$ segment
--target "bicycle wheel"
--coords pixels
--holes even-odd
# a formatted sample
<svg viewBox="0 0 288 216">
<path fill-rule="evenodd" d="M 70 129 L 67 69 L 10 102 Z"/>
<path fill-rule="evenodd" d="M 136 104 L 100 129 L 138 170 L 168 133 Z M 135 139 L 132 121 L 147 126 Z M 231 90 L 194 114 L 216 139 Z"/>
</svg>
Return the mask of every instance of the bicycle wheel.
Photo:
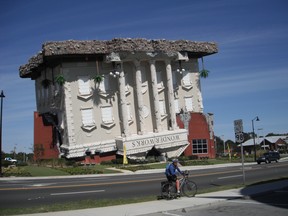
<svg viewBox="0 0 288 216">
<path fill-rule="evenodd" d="M 182 191 L 185 196 L 190 197 L 194 197 L 196 195 L 197 191 L 197 187 L 196 183 L 190 180 L 186 180 L 182 187 Z"/>
<path fill-rule="evenodd" d="M 172 199 L 177 197 L 177 193 L 176 184 L 177 183 L 171 182 L 169 186 L 169 190 L 170 194 L 169 193 L 169 198 Z"/>
<path fill-rule="evenodd" d="M 166 199 L 170 199 L 174 198 L 177 194 L 176 191 L 177 193 L 175 185 L 172 183 L 166 182 L 168 183 L 165 183 L 162 187 L 161 194 L 162 198 Z"/>
<path fill-rule="evenodd" d="M 169 186 L 170 185 L 168 182 L 164 184 L 163 185 L 161 189 L 161 196 L 166 199 L 168 198 L 170 193 Z"/>
</svg>

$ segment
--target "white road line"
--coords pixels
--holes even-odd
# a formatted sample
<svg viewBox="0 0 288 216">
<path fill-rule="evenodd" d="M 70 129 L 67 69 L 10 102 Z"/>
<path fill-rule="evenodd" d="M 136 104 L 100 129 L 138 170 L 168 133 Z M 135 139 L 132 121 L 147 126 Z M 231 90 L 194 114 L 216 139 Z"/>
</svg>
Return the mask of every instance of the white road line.
<svg viewBox="0 0 288 216">
<path fill-rule="evenodd" d="M 175 214 L 167 212 L 163 212 L 161 213 L 165 215 L 176 216 L 180 216 L 182 215 L 176 214 Z"/>
<path fill-rule="evenodd" d="M 224 179 L 233 178 L 242 177 L 242 175 L 233 175 L 235 176 L 230 176 L 220 177 L 217 179 Z"/>
<path fill-rule="evenodd" d="M 37 184 L 29 185 L 27 186 L 36 187 L 41 187 L 48 186 L 56 184 L 57 183 L 44 183 L 42 184 Z"/>
<path fill-rule="evenodd" d="M 84 191 L 74 192 L 60 193 L 55 193 L 49 194 L 52 196 L 66 195 L 81 194 L 90 193 L 94 193 L 105 192 L 105 190 L 95 190 L 93 191 Z"/>
</svg>

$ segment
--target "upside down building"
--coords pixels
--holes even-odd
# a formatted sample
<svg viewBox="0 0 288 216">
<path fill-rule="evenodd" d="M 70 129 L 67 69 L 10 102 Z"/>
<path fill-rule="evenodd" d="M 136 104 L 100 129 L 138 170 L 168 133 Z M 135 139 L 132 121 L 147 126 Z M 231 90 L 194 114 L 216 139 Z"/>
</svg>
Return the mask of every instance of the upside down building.
<svg viewBox="0 0 288 216">
<path fill-rule="evenodd" d="M 41 158 L 58 157 L 64 157 L 70 159 L 83 160 L 88 157 L 96 163 L 116 158 L 116 155 L 123 155 L 125 149 L 127 157 L 133 159 L 143 159 L 152 152 L 170 157 L 177 157 L 181 155 L 191 155 L 215 157 L 213 125 L 213 114 L 204 114 L 200 81 L 198 60 L 205 56 L 217 53 L 217 45 L 212 42 L 199 42 L 180 40 L 113 39 L 105 41 L 77 41 L 73 40 L 54 42 L 47 42 L 42 45 L 42 50 L 35 56 L 31 57 L 27 64 L 20 66 L 19 70 L 21 78 L 29 78 L 35 82 L 35 87 L 37 111 L 34 112 L 34 148 L 41 146 Z"/>
</svg>

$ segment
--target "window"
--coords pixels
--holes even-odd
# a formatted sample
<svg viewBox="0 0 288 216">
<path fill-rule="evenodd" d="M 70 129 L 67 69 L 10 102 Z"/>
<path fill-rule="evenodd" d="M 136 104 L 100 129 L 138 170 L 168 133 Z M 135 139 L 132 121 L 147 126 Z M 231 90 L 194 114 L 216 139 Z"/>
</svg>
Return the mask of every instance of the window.
<svg viewBox="0 0 288 216">
<path fill-rule="evenodd" d="M 79 76 L 78 79 L 79 95 L 79 96 L 87 99 L 88 98 L 92 95 L 90 85 L 90 80 L 89 76 Z"/>
<path fill-rule="evenodd" d="M 178 99 L 174 99 L 174 101 L 175 113 L 179 113 L 180 112 L 179 105 L 179 100 Z"/>
<path fill-rule="evenodd" d="M 189 71 L 183 71 L 182 75 L 183 77 L 182 76 L 183 84 L 186 85 L 191 85 L 190 75 Z"/>
<path fill-rule="evenodd" d="M 124 77 L 125 79 L 125 93 L 126 95 L 130 93 L 128 81 L 128 74 L 126 73 Z"/>
<path fill-rule="evenodd" d="M 190 73 L 189 71 L 183 71 L 182 76 L 182 86 L 187 89 L 191 89 L 192 88 L 192 84 L 191 80 Z"/>
<path fill-rule="evenodd" d="M 41 99 L 42 101 L 42 95 L 41 97 L 42 88 L 41 90 L 38 86 L 37 91 L 37 101 L 38 105 L 40 103 L 42 103 Z"/>
<path fill-rule="evenodd" d="M 165 116 L 166 116 L 166 110 L 165 101 L 163 100 L 159 100 L 159 107 L 160 113 L 162 117 Z"/>
<path fill-rule="evenodd" d="M 82 110 L 81 108 L 82 122 L 82 128 L 89 130 L 91 130 L 95 128 L 96 127 L 95 122 L 93 116 L 93 109 L 91 108 L 83 108 Z"/>
<path fill-rule="evenodd" d="M 42 86 L 41 93 L 42 102 L 43 100 L 44 102 L 47 101 L 49 93 L 49 87 L 46 87 L 46 88 Z"/>
<path fill-rule="evenodd" d="M 142 87 L 142 94 L 144 94 L 148 89 L 148 84 L 146 76 L 146 73 L 142 71 L 144 71 L 143 67 L 142 69 L 141 67 L 141 77 L 142 85 L 141 83 Z"/>
<path fill-rule="evenodd" d="M 185 97 L 185 106 L 187 111 L 193 111 L 193 103 L 192 99 L 194 98 L 190 97 Z"/>
<path fill-rule="evenodd" d="M 131 105 L 129 102 L 127 105 L 127 115 L 129 124 L 133 122 L 133 118 L 131 110 Z"/>
<path fill-rule="evenodd" d="M 112 106 L 105 106 L 101 107 L 102 124 L 104 126 L 110 128 L 115 125 L 114 120 L 113 114 L 113 110 Z"/>
<path fill-rule="evenodd" d="M 156 72 L 157 76 L 157 83 L 158 91 L 162 91 L 164 88 L 162 77 L 162 76 L 161 72 Z"/>
<path fill-rule="evenodd" d="M 109 90 L 109 80 L 107 76 L 104 76 L 104 78 L 102 82 L 100 82 L 99 87 L 100 91 L 103 92 L 107 92 L 105 91 Z"/>
<path fill-rule="evenodd" d="M 207 140 L 205 139 L 193 139 L 192 142 L 192 150 L 193 154 L 206 154 L 208 153 L 208 149 Z"/>
<path fill-rule="evenodd" d="M 175 71 L 173 71 L 172 74 L 173 88 L 174 90 L 178 88 L 177 79 L 177 72 Z"/>
</svg>

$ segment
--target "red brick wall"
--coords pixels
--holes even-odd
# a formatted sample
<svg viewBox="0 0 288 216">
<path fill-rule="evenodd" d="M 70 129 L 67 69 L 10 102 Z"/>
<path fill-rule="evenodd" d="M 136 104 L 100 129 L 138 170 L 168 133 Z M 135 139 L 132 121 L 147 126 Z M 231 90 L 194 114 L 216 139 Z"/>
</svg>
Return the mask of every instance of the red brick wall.
<svg viewBox="0 0 288 216">
<path fill-rule="evenodd" d="M 43 124 L 42 117 L 37 114 L 39 113 L 35 112 L 34 113 L 34 159 L 49 159 L 58 158 L 59 153 L 58 149 L 56 145 L 53 145 L 53 141 L 52 126 L 46 126 Z M 44 150 L 39 150 L 39 148 L 41 149 L 42 148 Z"/>
<path fill-rule="evenodd" d="M 83 159 L 82 163 L 87 165 L 92 164 L 99 164 L 103 161 L 110 161 L 114 159 L 116 159 L 116 153 L 114 152 L 110 152 L 108 153 L 97 155 L 86 156 L 84 160 Z"/>
<path fill-rule="evenodd" d="M 214 141 L 214 137 L 213 136 L 210 140 L 209 126 L 207 122 L 204 114 L 200 113 L 190 113 L 191 117 L 189 124 L 189 134 L 188 139 L 189 145 L 184 152 L 184 156 L 197 155 L 198 157 L 199 158 L 204 157 L 215 158 L 216 152 Z M 208 152 L 206 153 L 196 154 L 192 154 L 192 140 L 194 139 L 206 139 L 208 143 Z M 179 114 L 177 117 L 177 121 L 178 125 L 180 128 L 184 128 L 184 125 L 180 118 Z"/>
</svg>

